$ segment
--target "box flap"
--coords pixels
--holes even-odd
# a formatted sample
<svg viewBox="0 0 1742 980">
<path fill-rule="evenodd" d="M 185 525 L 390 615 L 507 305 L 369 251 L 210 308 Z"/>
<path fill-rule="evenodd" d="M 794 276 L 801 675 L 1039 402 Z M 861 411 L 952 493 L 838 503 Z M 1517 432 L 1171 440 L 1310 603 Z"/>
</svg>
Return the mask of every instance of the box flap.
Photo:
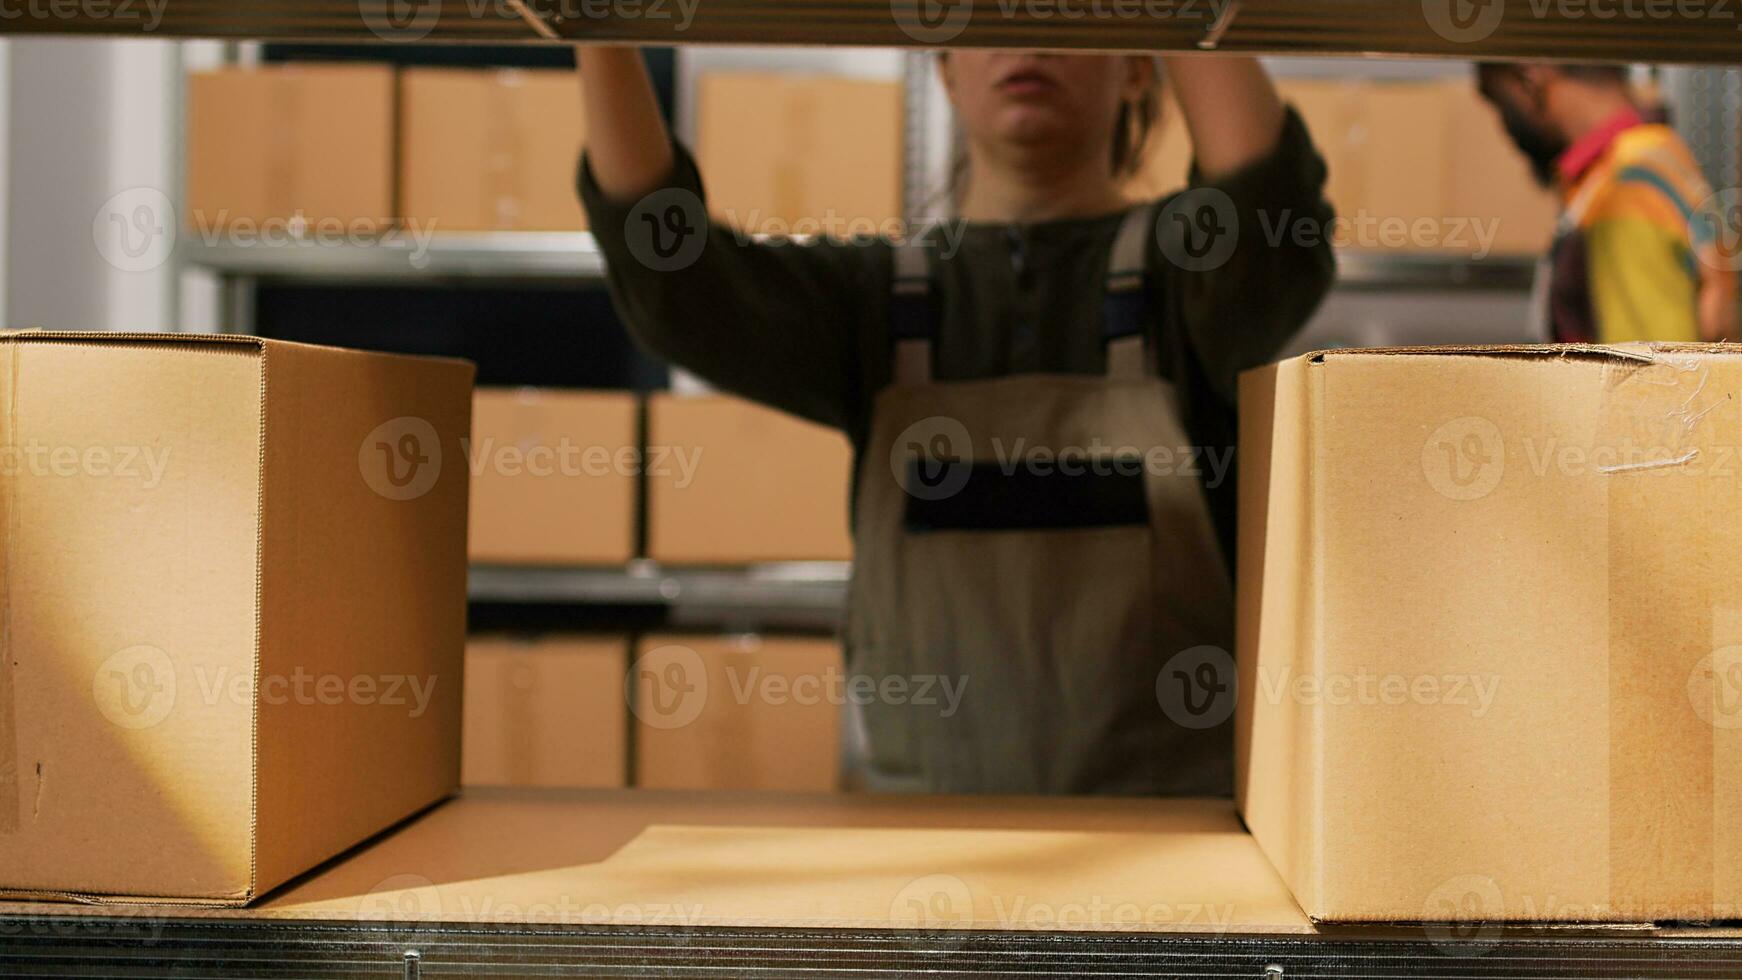
<svg viewBox="0 0 1742 980">
<path fill-rule="evenodd" d="M 1742 353 L 1742 345 L 1719 343 L 1641 343 L 1614 345 L 1580 344 L 1459 345 L 1411 346 L 1365 348 L 1327 348 L 1300 355 L 1308 363 L 1316 364 L 1347 357 L 1398 356 L 1459 356 L 1555 358 L 1591 357 L 1650 362 L 1659 356 L 1681 353 Z"/>
</svg>

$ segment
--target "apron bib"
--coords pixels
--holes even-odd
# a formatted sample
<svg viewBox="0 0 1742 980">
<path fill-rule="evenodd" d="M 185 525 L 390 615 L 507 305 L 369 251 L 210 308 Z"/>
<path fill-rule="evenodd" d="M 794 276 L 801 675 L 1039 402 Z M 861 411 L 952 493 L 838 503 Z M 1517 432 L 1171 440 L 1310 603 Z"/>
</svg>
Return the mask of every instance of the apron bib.
<svg viewBox="0 0 1742 980">
<path fill-rule="evenodd" d="M 847 636 L 851 669 L 870 696 L 850 701 L 849 766 L 867 789 L 940 792 L 1226 794 L 1232 782 L 1229 726 L 1187 727 L 1170 720 L 1157 695 L 1158 676 L 1171 655 L 1205 644 L 1231 651 L 1233 612 L 1229 576 L 1204 499 L 1198 471 L 1208 465 L 1183 430 L 1172 386 L 1155 376 L 1144 340 L 1142 265 L 1151 212 L 1140 208 L 1127 217 L 1115 246 L 1100 328 L 1109 350 L 1106 377 L 1029 375 L 960 383 L 933 383 L 924 245 L 898 247 L 895 306 L 896 378 L 876 399 L 870 435 L 860 460 Z"/>
</svg>

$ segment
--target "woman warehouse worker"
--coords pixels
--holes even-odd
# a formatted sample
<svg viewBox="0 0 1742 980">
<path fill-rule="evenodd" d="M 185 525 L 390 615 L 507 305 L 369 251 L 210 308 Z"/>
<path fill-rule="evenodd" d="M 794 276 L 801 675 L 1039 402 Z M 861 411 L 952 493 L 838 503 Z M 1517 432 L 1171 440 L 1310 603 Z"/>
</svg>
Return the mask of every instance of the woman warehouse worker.
<svg viewBox="0 0 1742 980">
<path fill-rule="evenodd" d="M 589 133 L 579 184 L 621 317 L 644 346 L 725 390 L 846 432 L 855 450 L 854 569 L 846 631 L 848 670 L 880 684 L 847 720 L 858 782 L 879 791 L 1226 795 L 1231 786 L 1231 730 L 1163 707 L 1164 667 L 1174 655 L 1206 646 L 1231 650 L 1232 455 L 1236 374 L 1271 359 L 1316 307 L 1334 274 L 1329 247 L 1273 232 L 1281 223 L 1330 221 L 1322 165 L 1298 116 L 1284 107 L 1256 61 L 1226 57 L 1169 59 L 1166 70 L 1193 142 L 1195 207 L 1128 200 L 1122 189 L 1155 117 L 1160 79 L 1154 58 L 959 51 L 941 57 L 941 73 L 967 141 L 955 224 L 892 242 L 748 243 L 717 223 L 684 245 L 705 183 L 690 155 L 668 135 L 637 51 L 587 47 L 579 52 Z M 959 701 L 899 696 L 927 683 L 960 691 Z"/>
</svg>

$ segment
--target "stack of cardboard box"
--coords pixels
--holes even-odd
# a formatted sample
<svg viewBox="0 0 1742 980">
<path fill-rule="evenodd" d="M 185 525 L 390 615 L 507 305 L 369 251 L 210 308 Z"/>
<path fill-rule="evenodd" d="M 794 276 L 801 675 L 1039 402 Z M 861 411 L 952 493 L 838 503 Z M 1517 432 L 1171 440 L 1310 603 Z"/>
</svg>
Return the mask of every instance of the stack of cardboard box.
<svg viewBox="0 0 1742 980">
<path fill-rule="evenodd" d="M 858 235 L 894 234 L 903 215 L 903 89 L 899 83 L 791 73 L 712 71 L 699 77 L 697 89 L 698 118 L 696 156 L 707 185 L 710 209 L 718 220 L 749 233 Z"/>
<path fill-rule="evenodd" d="M 573 72 L 551 70 L 412 68 L 397 71 L 385 65 L 292 63 L 195 73 L 189 92 L 188 226 L 207 230 L 269 220 L 293 222 L 304 232 L 319 221 L 377 236 L 399 224 L 434 233 L 583 230 L 586 222 L 575 190 L 576 168 L 585 131 L 578 78 Z M 902 90 L 898 83 L 756 72 L 710 72 L 700 79 L 697 151 L 716 216 L 749 232 L 894 234 L 902 211 Z"/>
<path fill-rule="evenodd" d="M 1535 254 L 1545 249 L 1552 235 L 1556 205 L 1552 193 L 1537 185 L 1523 157 L 1508 141 L 1493 110 L 1481 101 L 1472 80 L 1388 81 L 1345 79 L 1282 79 L 1278 86 L 1284 99 L 1299 111 L 1329 169 L 1326 195 L 1339 216 L 1338 226 L 1326 230 L 1337 244 L 1360 248 L 1434 252 L 1482 258 L 1490 254 Z M 1156 197 L 1185 186 L 1191 159 L 1190 141 L 1178 105 L 1166 102 L 1161 128 L 1153 135 L 1143 171 L 1133 182 L 1133 192 Z M 1272 215 L 1271 222 L 1286 222 L 1289 216 Z"/>
<path fill-rule="evenodd" d="M 646 406 L 646 445 L 641 445 L 641 404 L 633 393 L 522 389 L 478 390 L 467 458 L 473 481 L 469 554 L 474 562 L 511 565 L 621 565 L 638 554 L 637 514 L 647 512 L 647 555 L 665 563 L 721 565 L 851 557 L 846 521 L 851 451 L 838 433 L 726 396 L 651 395 Z M 476 638 L 468 652 L 466 778 L 469 784 L 523 786 L 622 786 L 630 779 L 629 730 L 633 729 L 634 785 L 666 788 L 833 789 L 837 781 L 835 738 L 842 656 L 836 643 L 792 638 L 693 635 L 642 639 L 631 671 L 622 639 L 565 636 Z M 694 690 L 697 714 L 674 722 L 670 707 Z M 664 659 L 686 650 L 670 670 L 652 670 L 645 657 L 656 649 Z M 636 489 L 645 481 L 645 507 Z"/>
<path fill-rule="evenodd" d="M 183 222 L 190 230 L 210 234 L 220 229 L 298 233 L 329 228 L 380 236 L 397 225 L 394 172 L 397 102 L 393 69 L 377 65 L 294 64 L 270 69 L 227 68 L 190 75 L 187 98 L 187 210 Z"/>
<path fill-rule="evenodd" d="M 188 227 L 207 231 L 269 221 L 294 223 L 293 231 L 309 234 L 325 225 L 355 237 L 379 236 L 399 226 L 436 233 L 584 230 L 585 222 L 573 181 L 585 130 L 577 80 L 572 71 L 409 69 L 399 72 L 386 65 L 290 63 L 195 73 L 190 79 L 188 110 Z"/>
</svg>

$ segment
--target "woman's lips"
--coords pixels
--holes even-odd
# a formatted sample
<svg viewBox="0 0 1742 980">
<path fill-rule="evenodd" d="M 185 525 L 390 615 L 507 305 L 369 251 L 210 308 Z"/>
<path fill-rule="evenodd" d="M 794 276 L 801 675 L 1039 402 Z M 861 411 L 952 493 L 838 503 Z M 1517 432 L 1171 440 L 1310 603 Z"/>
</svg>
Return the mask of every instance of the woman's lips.
<svg viewBox="0 0 1742 980">
<path fill-rule="evenodd" d="M 1059 86 L 1055 80 L 1040 71 L 1025 71 L 1014 72 L 997 83 L 996 88 L 1004 94 L 1019 98 L 1033 98 L 1049 95 L 1057 90 Z"/>
</svg>

